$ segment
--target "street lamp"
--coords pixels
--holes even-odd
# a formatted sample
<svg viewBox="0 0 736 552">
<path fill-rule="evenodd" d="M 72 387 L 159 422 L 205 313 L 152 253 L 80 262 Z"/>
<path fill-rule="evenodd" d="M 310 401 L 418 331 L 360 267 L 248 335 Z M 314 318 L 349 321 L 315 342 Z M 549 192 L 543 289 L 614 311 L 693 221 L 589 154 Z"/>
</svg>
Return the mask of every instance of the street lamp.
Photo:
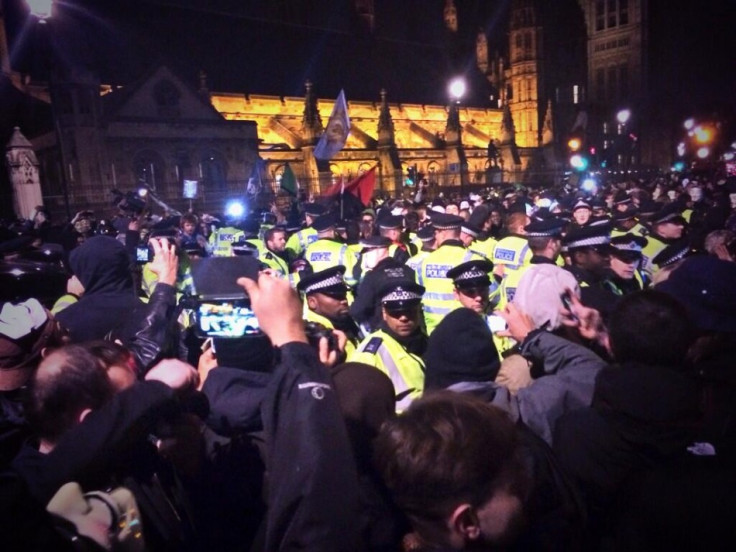
<svg viewBox="0 0 736 552">
<path fill-rule="evenodd" d="M 49 100 L 56 137 L 59 150 L 60 164 L 61 165 L 59 173 L 63 192 L 65 209 L 67 218 L 71 219 L 71 212 L 69 202 L 69 197 L 68 182 L 66 173 L 67 169 L 65 149 L 63 137 L 58 111 L 58 105 L 54 98 L 55 94 L 53 79 L 55 69 L 55 62 L 52 48 L 47 34 L 50 29 L 44 29 L 43 38 L 48 46 L 49 65 L 48 78 L 48 86 Z M 53 16 L 53 10 L 54 0 L 26 0 L 31 14 L 39 20 L 39 24 L 46 26 L 47 21 Z"/>
<path fill-rule="evenodd" d="M 631 116 L 631 110 L 629 109 L 623 109 L 619 111 L 618 112 L 616 116 L 617 121 L 621 124 L 624 125 L 628 122 Z"/>
<path fill-rule="evenodd" d="M 464 79 L 460 77 L 455 77 L 450 83 L 448 87 L 448 92 L 450 96 L 454 99 L 456 103 L 459 103 L 461 98 L 465 95 L 466 89 L 466 84 Z"/>
<path fill-rule="evenodd" d="M 46 20 L 51 17 L 52 14 L 53 0 L 26 0 L 29 7 L 31 14 L 38 18 L 41 23 L 45 23 Z"/>
</svg>

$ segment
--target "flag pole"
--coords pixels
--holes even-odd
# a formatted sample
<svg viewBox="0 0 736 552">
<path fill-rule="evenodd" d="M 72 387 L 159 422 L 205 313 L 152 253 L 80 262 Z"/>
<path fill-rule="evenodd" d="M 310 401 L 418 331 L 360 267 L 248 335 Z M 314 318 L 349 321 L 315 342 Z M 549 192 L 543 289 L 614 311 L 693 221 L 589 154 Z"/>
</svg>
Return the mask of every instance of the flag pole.
<svg viewBox="0 0 736 552">
<path fill-rule="evenodd" d="M 344 192 L 345 186 L 344 182 L 344 178 L 341 174 L 341 183 L 340 204 L 340 220 L 344 219 Z"/>
</svg>

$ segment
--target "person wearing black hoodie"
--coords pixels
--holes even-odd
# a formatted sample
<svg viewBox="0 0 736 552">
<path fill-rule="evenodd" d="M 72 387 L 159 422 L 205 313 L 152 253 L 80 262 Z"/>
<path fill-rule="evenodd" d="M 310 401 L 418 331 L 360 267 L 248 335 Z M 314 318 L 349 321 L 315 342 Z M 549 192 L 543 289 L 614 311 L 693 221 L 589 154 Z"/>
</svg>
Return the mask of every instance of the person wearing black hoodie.
<svg viewBox="0 0 736 552">
<path fill-rule="evenodd" d="M 119 241 L 107 236 L 96 236 L 87 240 L 70 254 L 70 265 L 74 275 L 83 289 L 78 301 L 58 312 L 57 318 L 60 324 L 68 331 L 72 342 L 76 343 L 100 339 L 112 334 L 120 338 L 125 343 L 133 336 L 146 314 L 145 305 L 136 295 L 128 257 L 125 247 Z"/>
<path fill-rule="evenodd" d="M 615 363 L 601 370 L 597 377 L 591 406 L 566 413 L 558 420 L 554 434 L 553 447 L 562 465 L 580 486 L 588 506 L 594 535 L 605 536 L 612 521 L 617 497 L 626 487 L 626 482 L 637 473 L 663 465 L 686 453 L 687 447 L 693 443 L 700 416 L 700 392 L 698 382 L 689 372 L 685 359 L 695 334 L 691 320 L 685 308 L 668 294 L 655 291 L 643 291 L 624 297 L 612 314 L 608 326 L 608 341 Z"/>
</svg>

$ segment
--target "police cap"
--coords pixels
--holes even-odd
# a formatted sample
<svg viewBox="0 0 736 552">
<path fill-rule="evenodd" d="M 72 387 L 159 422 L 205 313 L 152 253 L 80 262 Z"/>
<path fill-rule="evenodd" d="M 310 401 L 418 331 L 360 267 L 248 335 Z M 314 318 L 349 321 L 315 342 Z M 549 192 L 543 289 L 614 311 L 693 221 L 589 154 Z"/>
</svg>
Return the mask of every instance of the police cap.
<svg viewBox="0 0 736 552">
<path fill-rule="evenodd" d="M 544 219 L 533 219 L 528 225 L 524 227 L 525 235 L 530 238 L 537 237 L 560 237 L 566 222 L 556 217 L 549 217 Z"/>
<path fill-rule="evenodd" d="M 465 220 L 462 217 L 454 215 L 442 213 L 432 213 L 431 218 L 432 224 L 436 230 L 444 230 L 459 229 Z"/>
<path fill-rule="evenodd" d="M 601 247 L 610 248 L 610 227 L 607 225 L 587 225 L 580 228 L 574 228 L 568 232 L 563 241 L 563 245 L 569 250 L 586 247 Z"/>
<path fill-rule="evenodd" d="M 454 284 L 458 288 L 462 288 L 486 286 L 490 286 L 490 279 L 489 274 L 493 269 L 493 263 L 486 259 L 475 259 L 463 263 L 451 269 L 447 273 L 447 277 L 452 279 Z"/>
<path fill-rule="evenodd" d="M 379 228 L 388 230 L 389 229 L 403 229 L 403 217 L 399 215 L 388 214 L 383 216 L 379 218 L 378 223 Z"/>
<path fill-rule="evenodd" d="M 651 217 L 650 221 L 652 225 L 667 223 L 681 224 L 683 225 L 687 222 L 682 215 L 680 204 L 675 203 L 671 203 L 666 205 Z"/>
<path fill-rule="evenodd" d="M 337 222 L 337 217 L 332 213 L 326 213 L 316 218 L 313 223 L 313 228 L 319 232 L 323 232 L 336 227 Z"/>
<path fill-rule="evenodd" d="M 326 208 L 322 205 L 317 203 L 308 203 L 304 204 L 303 209 L 306 215 L 314 217 L 317 217 L 324 214 L 326 212 Z"/>
<path fill-rule="evenodd" d="M 365 238 L 362 238 L 359 242 L 362 251 L 373 249 L 388 248 L 392 243 L 390 239 L 386 237 L 382 236 L 369 236 Z"/>
<path fill-rule="evenodd" d="M 433 225 L 429 224 L 419 229 L 416 233 L 417 237 L 422 241 L 430 241 L 435 239 L 435 229 Z"/>
<path fill-rule="evenodd" d="M 647 245 L 648 241 L 646 238 L 631 233 L 627 233 L 623 235 L 612 237 L 610 244 L 612 248 L 611 253 L 617 258 L 625 262 L 632 262 L 641 258 L 642 254 L 642 249 Z"/>
<path fill-rule="evenodd" d="M 381 299 L 382 305 L 389 310 L 399 310 L 419 305 L 425 291 L 424 287 L 409 280 L 397 279 L 387 280 L 386 284 L 380 289 L 378 295 Z"/>
<path fill-rule="evenodd" d="M 344 280 L 343 276 L 347 268 L 341 264 L 340 265 L 307 275 L 302 276 L 296 288 L 307 295 L 318 292 L 328 295 L 332 294 L 343 295 L 348 292 L 348 287 Z"/>
<path fill-rule="evenodd" d="M 685 258 L 693 253 L 688 238 L 682 238 L 677 240 L 666 247 L 657 255 L 652 260 L 652 262 L 662 268 L 671 265 L 680 260 Z"/>
</svg>

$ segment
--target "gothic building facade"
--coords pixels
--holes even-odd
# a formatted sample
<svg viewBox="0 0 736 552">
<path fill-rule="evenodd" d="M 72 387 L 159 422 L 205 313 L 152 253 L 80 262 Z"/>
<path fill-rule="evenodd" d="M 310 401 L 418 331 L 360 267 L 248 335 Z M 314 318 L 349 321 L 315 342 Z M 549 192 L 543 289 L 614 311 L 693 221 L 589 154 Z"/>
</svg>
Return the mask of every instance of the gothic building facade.
<svg viewBox="0 0 736 552">
<path fill-rule="evenodd" d="M 256 94 L 235 90 L 211 91 L 203 75 L 197 88 L 163 65 L 125 88 L 106 86 L 83 74 L 58 81 L 53 91 L 57 127 L 30 137 L 38 158 L 43 195 L 54 210 L 61 210 L 65 194 L 73 206 L 108 206 L 112 188 L 127 190 L 144 183 L 176 208 L 187 204 L 182 195 L 184 181 L 198 181 L 200 208 L 221 208 L 226 199 L 244 192 L 258 156 L 266 161 L 264 184 L 278 190 L 278 180 L 288 162 L 305 190 L 316 194 L 339 179 L 350 179 L 376 164 L 378 168 L 377 192 L 404 194 L 408 167 L 426 175 L 437 187 L 463 188 L 512 182 L 547 184 L 561 177 L 566 159 L 564 147 L 568 133 L 583 112 L 592 121 L 603 101 L 616 105 L 609 91 L 620 97 L 645 85 L 645 0 L 578 1 L 578 16 L 586 21 L 582 33 L 552 32 L 561 26 L 557 9 L 537 0 L 513 0 L 508 10 L 508 34 L 500 44 L 487 29 L 480 29 L 474 38 L 474 70 L 494 91 L 481 108 L 464 101 L 432 104 L 391 101 L 391 89 L 380 91 L 373 100 L 347 98 L 351 127 L 346 146 L 329 162 L 318 161 L 312 153 L 331 112 L 334 97 L 316 97 L 313 86 L 306 81 L 303 96 Z M 463 26 L 463 3 L 446 0 L 439 17 L 447 34 L 459 33 Z M 369 30 L 379 24 L 372 0 L 355 0 L 356 14 Z M 574 60 L 587 59 L 579 44 L 587 43 L 588 87 Z M 602 148 L 606 148 L 605 130 L 618 131 L 595 123 L 603 131 Z M 36 96 L 44 98 L 44 87 L 35 87 Z M 616 3 L 615 22 L 607 10 Z M 31 90 L 27 83 L 15 82 L 18 87 Z"/>
</svg>

